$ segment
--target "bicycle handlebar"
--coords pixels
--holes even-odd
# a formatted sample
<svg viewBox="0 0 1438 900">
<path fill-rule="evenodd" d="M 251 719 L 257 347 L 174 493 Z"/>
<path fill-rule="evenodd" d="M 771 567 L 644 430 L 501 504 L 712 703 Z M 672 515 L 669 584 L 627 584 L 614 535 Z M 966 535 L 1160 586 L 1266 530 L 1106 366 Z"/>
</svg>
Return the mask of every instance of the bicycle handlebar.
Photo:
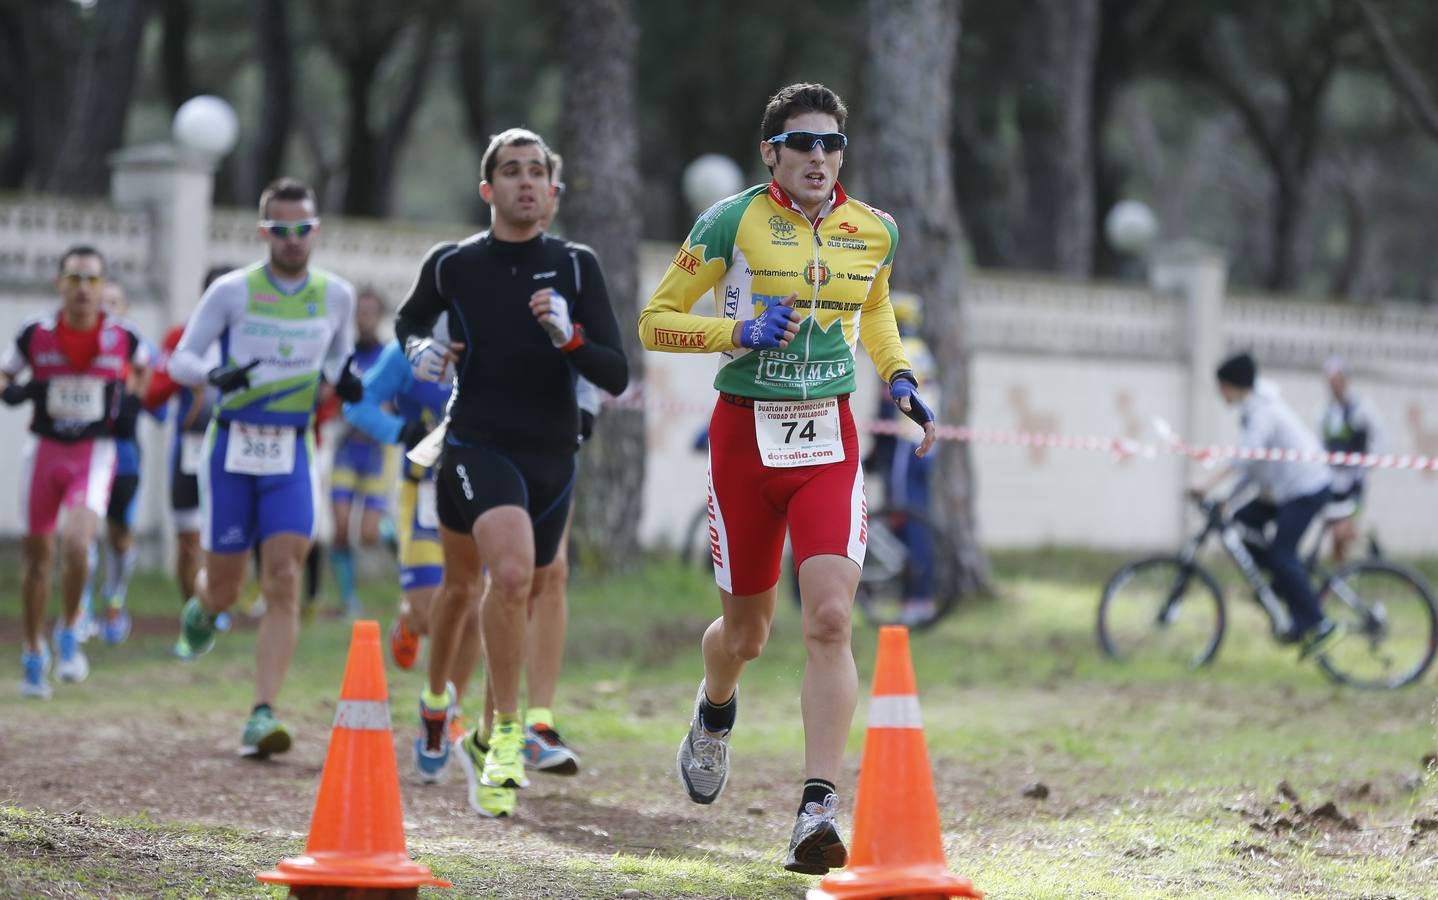
<svg viewBox="0 0 1438 900">
<path fill-rule="evenodd" d="M 1190 493 L 1188 498 L 1204 516 L 1209 523 L 1216 525 L 1221 524 L 1225 518 L 1225 500 L 1214 500 L 1204 496 Z"/>
</svg>

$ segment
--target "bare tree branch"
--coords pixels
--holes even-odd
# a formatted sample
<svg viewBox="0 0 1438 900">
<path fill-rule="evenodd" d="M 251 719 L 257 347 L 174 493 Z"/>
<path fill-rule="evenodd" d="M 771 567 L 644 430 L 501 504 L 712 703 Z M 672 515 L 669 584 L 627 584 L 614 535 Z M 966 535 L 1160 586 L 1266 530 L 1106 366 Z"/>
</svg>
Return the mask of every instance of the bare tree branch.
<svg viewBox="0 0 1438 900">
<path fill-rule="evenodd" d="M 1370 0 L 1355 0 L 1362 18 L 1364 27 L 1378 53 L 1379 59 L 1390 81 L 1406 103 L 1419 125 L 1433 137 L 1438 138 L 1438 107 L 1423 80 L 1398 43 L 1387 23 Z"/>
</svg>

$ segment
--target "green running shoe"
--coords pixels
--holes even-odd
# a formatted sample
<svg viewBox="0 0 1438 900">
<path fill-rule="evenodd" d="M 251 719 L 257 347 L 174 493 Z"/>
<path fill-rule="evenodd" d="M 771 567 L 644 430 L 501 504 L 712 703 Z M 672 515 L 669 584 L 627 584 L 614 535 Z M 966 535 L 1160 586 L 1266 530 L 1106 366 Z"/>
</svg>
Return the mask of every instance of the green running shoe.
<svg viewBox="0 0 1438 900">
<path fill-rule="evenodd" d="M 487 787 L 510 788 L 521 788 L 529 786 L 524 766 L 524 735 L 522 725 L 516 721 L 496 723 L 491 735 L 489 751 L 486 755 L 480 778 L 480 783 Z"/>
<path fill-rule="evenodd" d="M 270 709 L 262 709 L 252 713 L 245 726 L 238 755 L 249 758 L 264 759 L 271 755 L 285 752 L 290 748 L 292 740 L 288 728 L 276 720 Z"/>
<path fill-rule="evenodd" d="M 181 619 L 181 638 L 189 647 L 192 658 L 200 656 L 209 651 L 214 645 L 215 625 L 214 618 L 204 610 L 196 596 L 188 600 L 183 609 Z"/>
<path fill-rule="evenodd" d="M 455 743 L 456 754 L 468 783 L 468 798 L 471 808 L 482 817 L 491 818 L 507 817 L 513 813 L 517 804 L 517 791 L 513 788 L 495 787 L 484 785 L 480 777 L 489 748 L 479 741 L 477 728 Z"/>
</svg>

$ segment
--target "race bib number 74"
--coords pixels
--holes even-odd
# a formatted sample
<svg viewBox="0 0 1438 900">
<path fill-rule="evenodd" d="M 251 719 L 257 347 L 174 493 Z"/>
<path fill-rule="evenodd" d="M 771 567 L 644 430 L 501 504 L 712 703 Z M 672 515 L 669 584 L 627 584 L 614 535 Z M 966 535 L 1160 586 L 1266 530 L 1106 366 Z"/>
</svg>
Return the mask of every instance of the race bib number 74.
<svg viewBox="0 0 1438 900">
<path fill-rule="evenodd" d="M 287 426 L 264 426 L 234 421 L 230 426 L 230 431 L 225 461 L 225 471 L 236 474 L 259 475 L 279 475 L 292 473 L 295 464 L 296 428 Z"/>
<path fill-rule="evenodd" d="M 813 401 L 755 401 L 754 408 L 756 437 L 762 462 L 765 466 L 783 468 L 825 464 L 843 461 L 845 456 L 837 398 L 827 398 Z"/>
</svg>

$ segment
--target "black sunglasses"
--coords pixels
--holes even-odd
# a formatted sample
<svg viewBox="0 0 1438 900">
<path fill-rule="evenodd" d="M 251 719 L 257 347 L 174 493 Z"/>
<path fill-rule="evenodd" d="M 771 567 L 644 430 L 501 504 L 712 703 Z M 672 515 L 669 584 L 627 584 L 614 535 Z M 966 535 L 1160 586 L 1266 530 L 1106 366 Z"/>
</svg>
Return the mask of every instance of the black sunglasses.
<svg viewBox="0 0 1438 900">
<path fill-rule="evenodd" d="M 826 153 L 832 153 L 845 149 L 848 141 L 846 134 L 838 132 L 821 133 L 806 131 L 789 131 L 767 138 L 764 142 L 772 144 L 781 144 L 793 150 L 806 152 L 810 151 L 817 145 L 822 145 Z"/>
</svg>

